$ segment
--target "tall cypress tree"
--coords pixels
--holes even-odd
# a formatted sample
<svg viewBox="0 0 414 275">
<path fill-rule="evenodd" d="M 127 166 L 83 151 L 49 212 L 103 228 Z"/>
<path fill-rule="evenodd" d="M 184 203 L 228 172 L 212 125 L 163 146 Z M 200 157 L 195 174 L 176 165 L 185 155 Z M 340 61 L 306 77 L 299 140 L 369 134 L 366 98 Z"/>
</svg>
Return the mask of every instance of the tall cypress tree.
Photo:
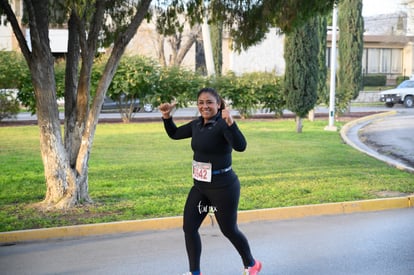
<svg viewBox="0 0 414 275">
<path fill-rule="evenodd" d="M 318 62 L 319 66 L 318 77 L 318 103 L 323 103 L 329 106 L 329 92 L 327 86 L 327 73 L 328 73 L 326 61 L 327 33 L 327 16 L 318 16 L 318 29 L 319 45 Z"/>
<path fill-rule="evenodd" d="M 287 108 L 296 114 L 296 121 L 297 125 L 296 129 L 299 134 L 302 130 L 302 120 L 315 106 L 317 99 L 318 75 L 318 54 L 319 50 L 318 27 L 318 19 L 315 17 L 308 20 L 309 21 L 286 35 L 285 42 L 284 56 L 286 65 L 285 69 L 284 90 L 286 98 Z"/>
<path fill-rule="evenodd" d="M 349 107 L 350 101 L 358 96 L 362 86 L 362 69 L 363 41 L 364 23 L 362 13 L 362 0 L 342 0 L 338 7 L 338 16 L 339 38 L 338 44 L 339 64 L 337 83 L 338 84 L 336 93 L 337 111 L 341 113 L 345 112 Z"/>
</svg>

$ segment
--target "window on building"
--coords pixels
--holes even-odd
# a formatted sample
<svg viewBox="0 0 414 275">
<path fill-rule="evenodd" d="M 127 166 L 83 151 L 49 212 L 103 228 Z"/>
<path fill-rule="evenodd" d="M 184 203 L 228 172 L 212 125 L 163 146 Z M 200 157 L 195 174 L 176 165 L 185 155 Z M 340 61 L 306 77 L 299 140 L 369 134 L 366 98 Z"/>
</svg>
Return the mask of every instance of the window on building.
<svg viewBox="0 0 414 275">
<path fill-rule="evenodd" d="M 367 66 L 366 64 L 367 72 L 368 74 L 372 74 L 379 73 L 380 61 L 380 49 L 368 49 L 367 52 Z"/>
<path fill-rule="evenodd" d="M 364 71 L 369 74 L 381 73 L 382 74 L 402 74 L 402 69 L 403 49 L 365 49 L 363 57 L 363 65 Z"/>
<path fill-rule="evenodd" d="M 380 52 L 380 65 L 381 63 L 380 69 L 380 73 L 390 73 L 391 69 L 391 49 L 381 49 Z"/>
<path fill-rule="evenodd" d="M 392 49 L 392 54 L 391 59 L 392 57 L 391 64 L 391 73 L 396 73 L 400 74 L 403 73 L 403 50 L 401 49 Z"/>
<path fill-rule="evenodd" d="M 372 48 L 367 48 L 363 50 L 362 64 L 363 72 L 366 74 L 402 74 L 403 70 L 402 66 L 403 62 L 403 50 L 401 49 Z M 326 63 L 327 67 L 330 67 L 331 61 L 331 48 L 327 46 L 326 53 Z M 339 66 L 337 61 L 337 67 Z"/>
</svg>

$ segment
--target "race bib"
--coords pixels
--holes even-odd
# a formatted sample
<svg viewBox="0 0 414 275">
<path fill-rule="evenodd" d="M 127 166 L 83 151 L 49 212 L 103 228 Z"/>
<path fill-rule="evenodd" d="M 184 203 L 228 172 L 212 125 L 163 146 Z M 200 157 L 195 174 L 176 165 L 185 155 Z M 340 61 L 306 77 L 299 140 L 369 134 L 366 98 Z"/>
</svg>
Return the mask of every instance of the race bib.
<svg viewBox="0 0 414 275">
<path fill-rule="evenodd" d="M 212 164 L 210 163 L 198 162 L 193 160 L 192 167 L 193 165 L 193 178 L 199 181 L 207 182 L 211 182 L 212 170 Z"/>
</svg>

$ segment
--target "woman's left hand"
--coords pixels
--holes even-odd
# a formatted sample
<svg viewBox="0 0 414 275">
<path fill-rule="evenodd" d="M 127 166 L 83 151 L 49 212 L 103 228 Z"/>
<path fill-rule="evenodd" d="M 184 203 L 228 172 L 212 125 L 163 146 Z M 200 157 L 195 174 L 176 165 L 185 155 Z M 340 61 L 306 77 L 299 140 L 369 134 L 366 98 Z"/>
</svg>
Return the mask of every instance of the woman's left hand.
<svg viewBox="0 0 414 275">
<path fill-rule="evenodd" d="M 222 118 L 225 120 L 229 127 L 230 126 L 232 125 L 234 121 L 232 117 L 229 109 L 226 108 L 221 110 L 222 114 Z"/>
</svg>

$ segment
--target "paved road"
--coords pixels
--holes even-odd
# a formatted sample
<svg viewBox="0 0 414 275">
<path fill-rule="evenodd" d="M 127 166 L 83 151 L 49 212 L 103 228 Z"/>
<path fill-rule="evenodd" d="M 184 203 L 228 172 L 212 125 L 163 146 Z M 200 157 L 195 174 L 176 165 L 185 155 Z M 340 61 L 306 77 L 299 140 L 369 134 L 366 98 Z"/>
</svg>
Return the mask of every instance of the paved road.
<svg viewBox="0 0 414 275">
<path fill-rule="evenodd" d="M 404 163 L 405 164 L 414 168 L 414 112 L 409 113 L 407 110 L 406 112 L 399 112 L 395 115 L 383 117 L 373 120 L 362 129 L 363 130 L 360 134 L 360 138 L 363 142 L 383 155 L 389 156 Z"/>
<path fill-rule="evenodd" d="M 374 212 L 357 213 L 346 215 L 323 216 L 298 219 L 248 223 L 239 225 L 249 239 L 255 256 L 265 263 L 261 274 L 266 275 L 286 274 L 290 275 L 343 275 L 357 274 L 378 275 L 414 275 L 414 208 L 403 209 Z M 101 237 L 86 237 L 77 239 L 27 243 L 0 247 L 0 259 L 1 275 L 27 274 L 119 274 L 158 275 L 166 274 L 175 275 L 182 274 L 186 269 L 187 264 L 182 231 L 178 229 L 172 230 L 113 235 Z M 229 243 L 215 227 L 208 226 L 201 229 L 203 241 L 202 269 L 205 275 L 242 275 L 239 257 Z"/>
<path fill-rule="evenodd" d="M 387 110 L 395 113 L 383 115 L 377 115 L 372 119 L 361 119 L 350 123 L 341 132 L 344 139 L 351 145 L 357 149 L 391 165 L 410 172 L 414 173 L 414 108 L 409 109 L 405 108 L 393 108 Z"/>
</svg>

